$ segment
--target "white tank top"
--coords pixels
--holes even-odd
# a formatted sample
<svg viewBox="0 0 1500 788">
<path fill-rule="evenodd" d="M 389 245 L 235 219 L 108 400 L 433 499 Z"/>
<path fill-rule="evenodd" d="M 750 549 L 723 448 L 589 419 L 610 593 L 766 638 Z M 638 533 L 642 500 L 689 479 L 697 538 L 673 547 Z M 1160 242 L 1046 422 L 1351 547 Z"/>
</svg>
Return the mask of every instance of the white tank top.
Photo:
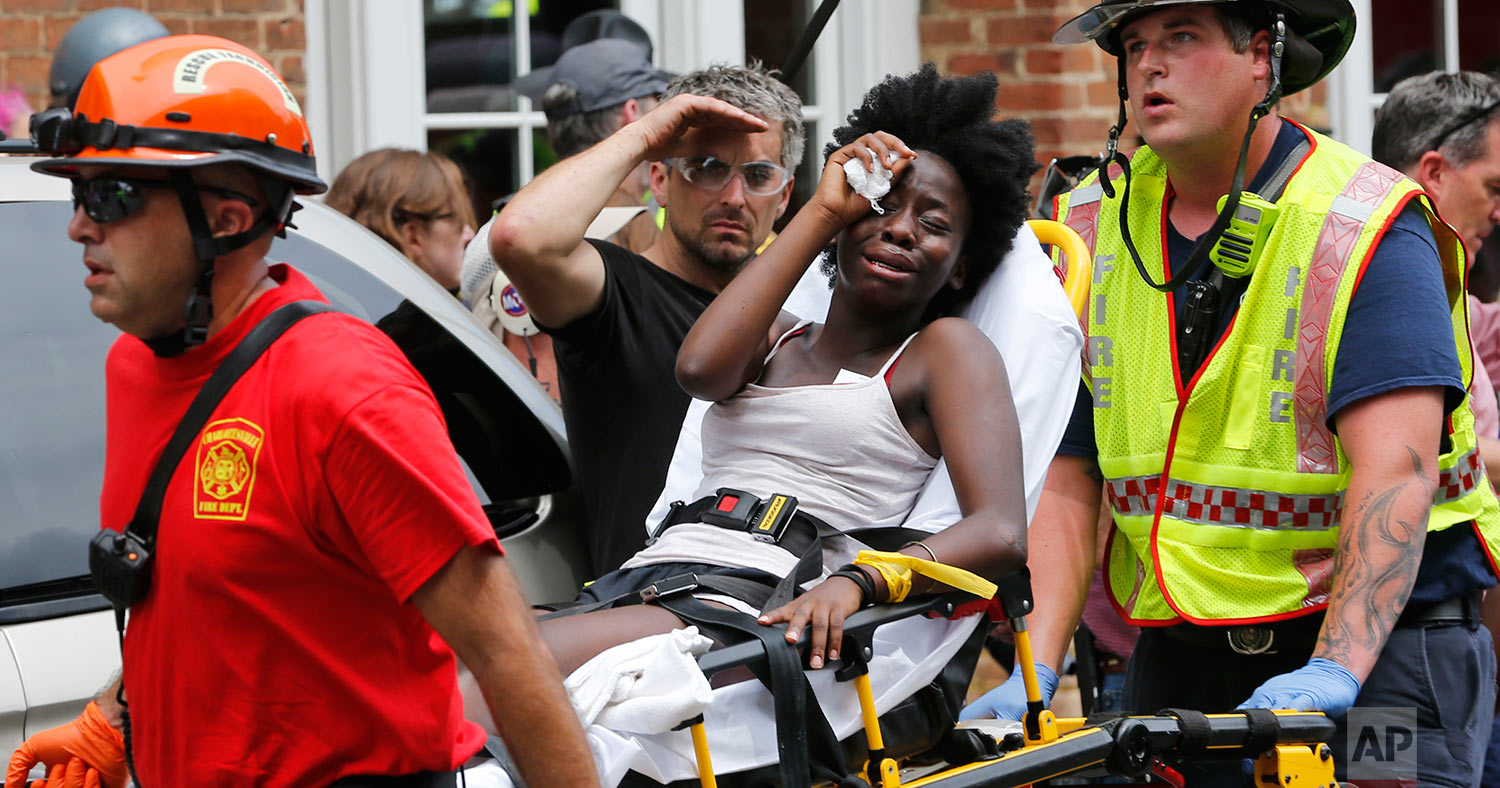
<svg viewBox="0 0 1500 788">
<path fill-rule="evenodd" d="M 752 383 L 733 397 L 710 406 L 702 421 L 703 479 L 693 499 L 711 495 L 720 487 L 733 487 L 765 499 L 775 492 L 798 497 L 799 507 L 841 530 L 901 526 L 936 461 L 906 431 L 893 403 L 885 377 L 915 334 L 907 338 L 872 378 L 841 371 L 838 382 L 854 376 L 855 381 L 791 387 L 770 387 Z M 790 572 L 798 559 L 784 550 L 743 533 L 704 524 L 683 523 L 666 531 L 661 539 L 624 563 L 624 568 L 664 562 L 691 562 L 763 569 L 779 576 Z M 830 569 L 849 562 L 862 546 L 851 538 L 824 539 L 824 565 Z M 779 339 L 767 360 L 767 364 L 786 340 L 811 321 L 803 321 Z"/>
</svg>

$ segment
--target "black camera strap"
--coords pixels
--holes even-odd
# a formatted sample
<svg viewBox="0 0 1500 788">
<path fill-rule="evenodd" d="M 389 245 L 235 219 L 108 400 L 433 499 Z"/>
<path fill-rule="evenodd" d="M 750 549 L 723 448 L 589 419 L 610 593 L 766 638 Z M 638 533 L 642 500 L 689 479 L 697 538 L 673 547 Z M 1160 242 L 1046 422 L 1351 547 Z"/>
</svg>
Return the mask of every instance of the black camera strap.
<svg viewBox="0 0 1500 788">
<path fill-rule="evenodd" d="M 237 381 L 271 345 L 292 325 L 311 315 L 337 310 L 326 304 L 314 301 L 296 301 L 280 307 L 264 318 L 240 341 L 213 373 L 195 396 L 154 466 L 134 514 L 123 534 L 105 529 L 90 544 L 90 568 L 95 582 L 102 594 L 113 604 L 123 658 L 123 636 L 126 609 L 143 598 L 149 589 L 156 535 L 166 489 L 187 450 L 224 397 Z M 125 753 L 130 774 L 135 785 L 141 784 L 135 773 L 131 744 L 131 730 L 122 676 L 116 698 L 122 708 Z"/>
</svg>

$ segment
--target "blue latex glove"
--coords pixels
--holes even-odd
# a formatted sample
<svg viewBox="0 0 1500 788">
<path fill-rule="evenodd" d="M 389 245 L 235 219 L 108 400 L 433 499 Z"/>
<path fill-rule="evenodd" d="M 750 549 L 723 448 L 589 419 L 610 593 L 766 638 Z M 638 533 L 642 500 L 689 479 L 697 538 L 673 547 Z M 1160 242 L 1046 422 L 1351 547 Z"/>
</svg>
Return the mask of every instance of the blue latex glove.
<svg viewBox="0 0 1500 788">
<path fill-rule="evenodd" d="M 993 689 L 961 711 L 959 721 L 977 718 L 999 718 L 1019 721 L 1024 717 L 1027 702 L 1024 682 L 1021 671 L 1018 667 L 1003 684 Z M 1046 665 L 1038 662 L 1035 666 L 1044 706 L 1049 706 L 1059 683 L 1058 675 Z"/>
<path fill-rule="evenodd" d="M 1288 709 L 1302 711 L 1321 711 L 1333 718 L 1343 716 L 1356 700 L 1362 686 L 1352 673 L 1338 663 L 1322 658 L 1313 658 L 1302 668 L 1270 678 L 1254 691 L 1249 699 L 1236 708 Z"/>
</svg>

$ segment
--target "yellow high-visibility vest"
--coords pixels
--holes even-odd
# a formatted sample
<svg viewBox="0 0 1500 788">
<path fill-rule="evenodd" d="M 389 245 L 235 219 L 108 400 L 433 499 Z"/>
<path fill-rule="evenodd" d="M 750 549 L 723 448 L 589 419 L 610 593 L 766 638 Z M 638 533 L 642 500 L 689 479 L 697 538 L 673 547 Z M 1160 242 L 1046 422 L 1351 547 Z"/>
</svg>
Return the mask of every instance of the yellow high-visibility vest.
<svg viewBox="0 0 1500 788">
<path fill-rule="evenodd" d="M 1348 306 L 1364 265 L 1391 220 L 1415 199 L 1432 226 L 1442 261 L 1458 356 L 1466 386 L 1474 363 L 1468 337 L 1462 246 L 1414 182 L 1334 141 L 1299 126 L 1313 145 L 1276 204 L 1281 210 L 1230 328 L 1190 382 L 1180 390 L 1171 298 L 1143 283 L 1122 241 L 1117 219 L 1124 183 L 1112 172 L 1116 197 L 1107 197 L 1093 176 L 1058 202 L 1058 217 L 1081 234 L 1094 251 L 1094 280 L 1089 302 L 1085 376 L 1092 392 L 1098 460 L 1115 521 L 1105 571 L 1110 596 L 1131 623 L 1248 623 L 1296 617 L 1325 609 L 1331 590 L 1333 556 L 1351 468 L 1338 439 L 1327 426 L 1327 396 Z M 1429 532 L 1472 522 L 1493 563 L 1500 561 L 1500 509 L 1478 457 L 1471 410 L 1466 399 L 1447 419 L 1448 445 L 1439 459 L 1439 481 L 1428 523 Z M 1162 278 L 1168 271 L 1162 250 L 1168 182 L 1165 164 L 1147 147 L 1131 158 L 1130 230 L 1147 271 Z"/>
</svg>

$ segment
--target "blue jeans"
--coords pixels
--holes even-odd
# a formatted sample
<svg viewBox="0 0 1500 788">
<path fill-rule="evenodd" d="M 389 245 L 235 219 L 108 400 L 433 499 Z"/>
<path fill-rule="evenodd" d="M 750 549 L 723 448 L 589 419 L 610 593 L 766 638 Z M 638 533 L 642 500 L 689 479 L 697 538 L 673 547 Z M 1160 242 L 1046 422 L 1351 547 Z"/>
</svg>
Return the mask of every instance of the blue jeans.
<svg viewBox="0 0 1500 788">
<path fill-rule="evenodd" d="M 1489 631 L 1477 622 L 1472 626 L 1449 624 L 1405 627 L 1394 630 L 1358 697 L 1356 708 L 1391 707 L 1416 711 L 1416 785 L 1446 788 L 1476 788 L 1480 784 L 1482 756 L 1490 738 L 1495 698 L 1495 658 Z M 1149 714 L 1168 707 L 1182 707 L 1210 713 L 1231 711 L 1269 677 L 1301 668 L 1311 655 L 1312 639 L 1293 646 L 1278 635 L 1276 654 L 1242 655 L 1229 650 L 1182 642 L 1160 628 L 1144 628 L 1127 672 L 1124 702 L 1127 711 Z M 1240 762 L 1200 762 L 1183 765 L 1182 770 L 1191 786 L 1244 786 L 1250 784 Z M 1329 744 L 1334 751 L 1338 780 L 1344 781 L 1350 752 L 1345 717 Z M 1315 636 L 1316 626 L 1306 629 Z"/>
<path fill-rule="evenodd" d="M 1123 696 L 1126 674 L 1121 672 L 1103 674 L 1100 678 L 1100 695 L 1097 711 L 1102 712 L 1120 711 L 1124 709 Z"/>
</svg>

